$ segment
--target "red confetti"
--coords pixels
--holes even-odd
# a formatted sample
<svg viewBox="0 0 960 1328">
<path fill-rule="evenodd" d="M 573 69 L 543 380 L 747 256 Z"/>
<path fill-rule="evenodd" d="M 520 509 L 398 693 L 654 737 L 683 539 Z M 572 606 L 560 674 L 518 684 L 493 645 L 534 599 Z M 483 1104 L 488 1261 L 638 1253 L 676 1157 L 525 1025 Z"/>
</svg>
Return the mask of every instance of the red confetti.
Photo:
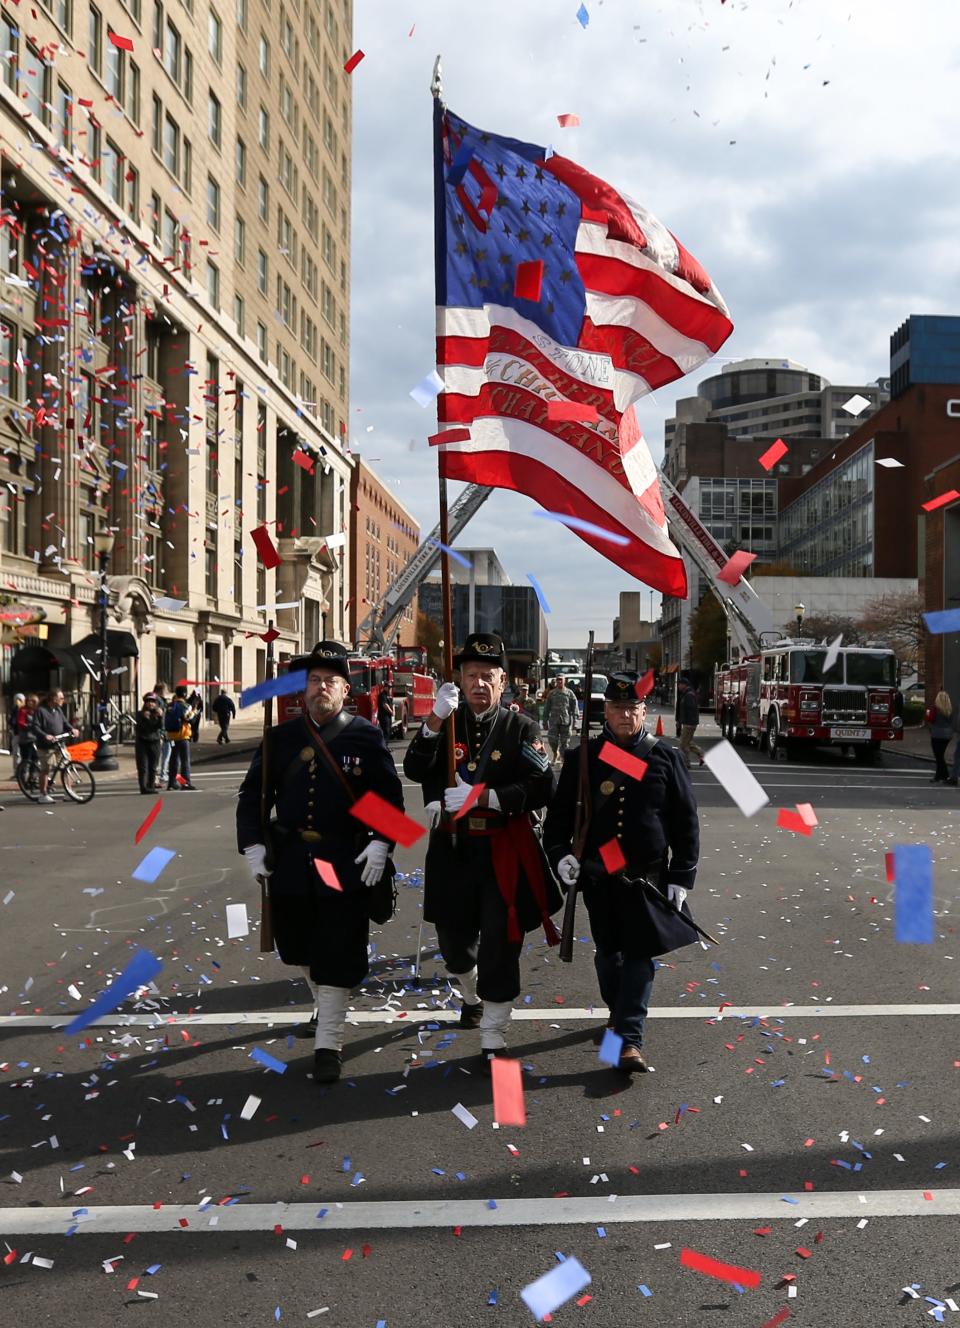
<svg viewBox="0 0 960 1328">
<path fill-rule="evenodd" d="M 781 439 L 777 439 L 758 459 L 760 464 L 765 470 L 769 471 L 789 450 L 786 444 Z"/>
<path fill-rule="evenodd" d="M 929 512 L 937 509 L 960 498 L 960 492 L 955 489 L 951 489 L 928 501 L 922 504 L 922 509 Z"/>
<path fill-rule="evenodd" d="M 445 430 L 429 437 L 427 441 L 430 446 L 434 446 L 461 441 L 466 441 L 470 439 L 471 434 L 469 428 L 460 428 L 458 427 Z"/>
<path fill-rule="evenodd" d="M 108 31 L 108 36 L 111 43 L 120 50 L 133 52 L 134 48 L 134 44 L 131 38 L 117 34 L 112 31 Z"/>
<path fill-rule="evenodd" d="M 474 806 L 485 789 L 485 784 L 481 783 L 473 786 L 464 803 L 454 816 L 452 820 L 458 820 L 465 815 Z"/>
<path fill-rule="evenodd" d="M 544 264 L 542 259 L 518 263 L 515 272 L 514 297 L 535 302 L 540 300 L 541 296 L 544 270 Z"/>
<path fill-rule="evenodd" d="M 310 454 L 297 447 L 292 454 L 292 459 L 294 463 L 309 474 L 314 474 L 314 459 Z"/>
<path fill-rule="evenodd" d="M 644 700 L 648 694 L 652 691 L 655 685 L 655 672 L 651 667 L 638 681 L 635 686 L 635 692 L 638 699 Z"/>
<path fill-rule="evenodd" d="M 612 875 L 626 867 L 626 861 L 618 839 L 612 839 L 606 843 L 600 846 L 599 852 L 606 872 Z"/>
<path fill-rule="evenodd" d="M 521 1127 L 526 1125 L 526 1115 L 521 1073 L 520 1061 L 495 1057 L 490 1062 L 493 1090 L 494 1118 L 500 1125 Z"/>
<path fill-rule="evenodd" d="M 157 799 L 154 805 L 135 833 L 135 844 L 139 844 L 154 822 L 159 814 L 163 804 L 162 797 Z"/>
<path fill-rule="evenodd" d="M 777 1328 L 789 1318 L 791 1317 L 791 1312 L 789 1308 L 785 1307 L 780 1310 L 761 1327 L 764 1328 Z"/>
<path fill-rule="evenodd" d="M 361 61 L 365 58 L 365 54 L 361 48 L 354 52 L 344 64 L 343 68 L 347 74 L 351 74 Z"/>
<path fill-rule="evenodd" d="M 647 770 L 647 763 L 627 752 L 613 743 L 606 741 L 598 754 L 600 760 L 632 778 L 639 781 L 643 778 Z"/>
<path fill-rule="evenodd" d="M 346 1248 L 341 1257 L 344 1262 L 348 1261 L 352 1258 L 353 1252 L 352 1248 Z"/>
<path fill-rule="evenodd" d="M 256 547 L 262 565 L 268 570 L 279 566 L 282 561 L 274 545 L 269 532 L 265 526 L 255 527 L 251 532 L 251 537 Z"/>
<path fill-rule="evenodd" d="M 367 826 L 405 847 L 410 847 L 426 833 L 425 827 L 408 817 L 373 791 L 366 791 L 350 809 L 350 814 Z"/>
<path fill-rule="evenodd" d="M 268 644 L 272 641 L 278 638 L 280 634 L 278 630 L 274 628 L 270 628 L 266 633 L 258 634 L 259 638 Z"/>
<path fill-rule="evenodd" d="M 589 423 L 596 423 L 599 417 L 596 407 L 587 404 L 570 401 L 556 401 L 552 400 L 547 403 L 547 419 L 559 422 L 563 421 Z"/>
<path fill-rule="evenodd" d="M 329 887 L 342 893 L 343 889 L 332 863 L 326 860 L 319 858 L 315 858 L 314 862 L 323 883 Z"/>
<path fill-rule="evenodd" d="M 779 809 L 776 823 L 778 827 L 800 834 L 808 836 L 812 835 L 812 828 L 803 818 L 799 812 L 781 808 Z"/>
<path fill-rule="evenodd" d="M 737 550 L 728 560 L 724 566 L 717 574 L 717 580 L 736 586 L 747 568 L 758 555 L 744 550 Z"/>
<path fill-rule="evenodd" d="M 687 1248 L 682 1248 L 680 1258 L 682 1266 L 691 1268 L 715 1279 L 733 1283 L 748 1288 L 754 1288 L 760 1285 L 762 1275 L 758 1272 L 720 1261 Z"/>
<path fill-rule="evenodd" d="M 565 128 L 580 126 L 580 117 L 575 113 L 564 113 L 557 116 L 559 126 Z"/>
</svg>

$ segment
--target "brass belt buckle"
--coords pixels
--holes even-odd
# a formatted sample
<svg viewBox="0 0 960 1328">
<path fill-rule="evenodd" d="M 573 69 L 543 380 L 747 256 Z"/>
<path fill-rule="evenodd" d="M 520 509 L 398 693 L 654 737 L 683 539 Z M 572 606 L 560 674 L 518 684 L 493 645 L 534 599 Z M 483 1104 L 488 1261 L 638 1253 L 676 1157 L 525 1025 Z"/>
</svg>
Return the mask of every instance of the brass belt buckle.
<svg viewBox="0 0 960 1328">
<path fill-rule="evenodd" d="M 322 836 L 320 832 L 309 830 L 301 830 L 300 833 L 302 839 L 308 842 L 317 842 L 321 840 Z"/>
<path fill-rule="evenodd" d="M 467 817 L 467 826 L 468 830 L 483 830 L 486 826 L 485 818 L 479 817 Z"/>
</svg>

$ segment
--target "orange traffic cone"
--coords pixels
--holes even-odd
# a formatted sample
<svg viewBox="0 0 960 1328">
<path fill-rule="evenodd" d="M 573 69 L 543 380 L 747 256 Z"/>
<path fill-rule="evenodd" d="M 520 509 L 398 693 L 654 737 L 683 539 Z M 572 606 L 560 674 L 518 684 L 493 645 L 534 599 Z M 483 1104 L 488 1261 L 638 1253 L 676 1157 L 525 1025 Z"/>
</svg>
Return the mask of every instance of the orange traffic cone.
<svg viewBox="0 0 960 1328">
<path fill-rule="evenodd" d="M 662 720 L 662 716 L 658 714 L 656 727 L 655 734 L 656 737 L 663 736 L 664 731 Z"/>
</svg>

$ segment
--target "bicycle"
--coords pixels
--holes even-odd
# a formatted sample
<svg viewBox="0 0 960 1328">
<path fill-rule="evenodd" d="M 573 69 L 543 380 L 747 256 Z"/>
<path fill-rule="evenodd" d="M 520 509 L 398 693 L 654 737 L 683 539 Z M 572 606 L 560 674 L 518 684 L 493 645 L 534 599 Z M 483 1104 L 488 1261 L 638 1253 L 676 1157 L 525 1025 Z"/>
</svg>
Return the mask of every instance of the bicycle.
<svg viewBox="0 0 960 1328">
<path fill-rule="evenodd" d="M 71 759 L 67 753 L 65 740 L 59 740 L 56 744 L 58 752 L 57 760 L 49 774 L 48 791 L 52 789 L 54 782 L 58 779 L 66 797 L 75 802 L 83 804 L 89 802 L 95 794 L 95 779 L 87 764 Z M 24 753 L 17 767 L 17 783 L 24 795 L 33 802 L 38 802 L 41 796 L 39 777 L 40 773 L 40 761 L 35 745 L 28 753 Z"/>
</svg>

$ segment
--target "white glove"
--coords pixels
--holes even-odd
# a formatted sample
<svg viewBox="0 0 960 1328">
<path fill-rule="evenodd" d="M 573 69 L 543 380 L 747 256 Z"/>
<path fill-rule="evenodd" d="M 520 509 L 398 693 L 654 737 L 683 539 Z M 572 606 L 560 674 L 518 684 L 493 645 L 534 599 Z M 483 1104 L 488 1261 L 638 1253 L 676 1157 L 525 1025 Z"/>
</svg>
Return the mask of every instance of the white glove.
<svg viewBox="0 0 960 1328">
<path fill-rule="evenodd" d="M 439 823 L 442 812 L 441 801 L 433 801 L 425 805 L 424 811 L 426 816 L 429 829 L 434 829 Z"/>
<path fill-rule="evenodd" d="M 262 844 L 257 843 L 246 847 L 242 852 L 245 858 L 252 877 L 256 880 L 261 877 L 265 877 L 270 874 L 266 864 L 266 847 Z"/>
<path fill-rule="evenodd" d="M 682 909 L 683 905 L 688 893 L 686 889 L 676 884 L 669 884 L 667 890 L 668 901 L 674 905 L 678 909 Z"/>
<path fill-rule="evenodd" d="M 557 871 L 561 881 L 565 886 L 570 887 L 577 883 L 580 873 L 580 863 L 571 853 L 561 858 L 558 864 Z"/>
<path fill-rule="evenodd" d="M 501 812 L 501 806 L 496 791 L 491 789 L 487 789 L 487 808 L 496 812 Z"/>
<path fill-rule="evenodd" d="M 454 814 L 459 811 L 472 792 L 473 786 L 464 782 L 458 774 L 456 786 L 445 789 L 443 799 L 444 810 Z"/>
<path fill-rule="evenodd" d="M 434 702 L 432 713 L 443 721 L 457 710 L 460 702 L 460 692 L 455 683 L 445 682 L 440 687 Z"/>
<path fill-rule="evenodd" d="M 374 839 L 366 846 L 355 860 L 356 865 L 362 865 L 361 872 L 361 881 L 366 886 L 371 886 L 377 883 L 383 874 L 389 852 L 389 846 L 385 841 Z"/>
</svg>

